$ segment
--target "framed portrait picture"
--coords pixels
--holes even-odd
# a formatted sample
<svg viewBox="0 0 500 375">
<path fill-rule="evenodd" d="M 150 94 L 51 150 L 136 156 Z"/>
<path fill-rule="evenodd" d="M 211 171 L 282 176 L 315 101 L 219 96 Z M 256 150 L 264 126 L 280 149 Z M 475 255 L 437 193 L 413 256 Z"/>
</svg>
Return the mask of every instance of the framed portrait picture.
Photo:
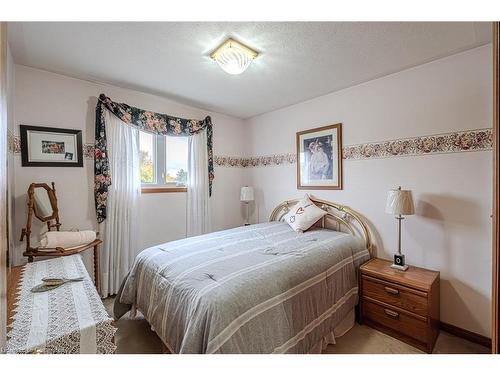
<svg viewBox="0 0 500 375">
<path fill-rule="evenodd" d="M 331 125 L 303 131 L 296 133 L 297 153 L 297 189 L 319 189 L 342 190 L 342 124 L 340 124 Z"/>
<path fill-rule="evenodd" d="M 36 126 L 20 125 L 22 166 L 37 167 L 83 167 L 82 131 L 80 130 L 53 128 L 51 127 L 40 127 Z"/>
</svg>

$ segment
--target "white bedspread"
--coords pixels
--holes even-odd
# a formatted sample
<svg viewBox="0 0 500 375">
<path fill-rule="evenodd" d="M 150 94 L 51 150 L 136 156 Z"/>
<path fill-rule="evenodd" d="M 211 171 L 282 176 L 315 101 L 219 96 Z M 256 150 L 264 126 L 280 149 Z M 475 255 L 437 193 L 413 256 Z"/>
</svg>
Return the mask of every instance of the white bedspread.
<svg viewBox="0 0 500 375">
<path fill-rule="evenodd" d="M 171 242 L 145 250 L 137 256 L 134 266 L 124 282 L 115 300 L 115 317 L 118 318 L 134 305 L 141 311 L 167 346 L 175 353 L 307 353 L 330 332 L 352 309 L 358 301 L 357 268 L 370 257 L 365 245 L 349 234 L 321 229 L 312 230 L 305 233 L 296 233 L 286 223 L 272 222 L 233 229 Z"/>
</svg>

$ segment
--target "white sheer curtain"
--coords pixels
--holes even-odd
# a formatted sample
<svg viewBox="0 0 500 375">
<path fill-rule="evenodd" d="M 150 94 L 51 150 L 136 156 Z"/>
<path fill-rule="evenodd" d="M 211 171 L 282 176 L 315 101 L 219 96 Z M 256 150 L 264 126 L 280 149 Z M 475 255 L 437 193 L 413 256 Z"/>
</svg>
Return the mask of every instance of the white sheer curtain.
<svg viewBox="0 0 500 375">
<path fill-rule="evenodd" d="M 107 217 L 100 227 L 100 231 L 103 242 L 101 254 L 101 295 L 105 297 L 117 293 L 121 283 L 132 265 L 138 252 L 138 238 L 139 206 L 138 202 L 141 192 L 139 148 L 139 133 L 137 129 L 128 125 L 106 110 L 106 126 L 108 155 L 110 164 L 112 183 L 108 195 Z"/>
<path fill-rule="evenodd" d="M 204 234 L 209 232 L 211 228 L 210 206 L 208 176 L 207 133 L 206 129 L 188 138 L 188 167 L 187 190 L 187 237 Z"/>
</svg>

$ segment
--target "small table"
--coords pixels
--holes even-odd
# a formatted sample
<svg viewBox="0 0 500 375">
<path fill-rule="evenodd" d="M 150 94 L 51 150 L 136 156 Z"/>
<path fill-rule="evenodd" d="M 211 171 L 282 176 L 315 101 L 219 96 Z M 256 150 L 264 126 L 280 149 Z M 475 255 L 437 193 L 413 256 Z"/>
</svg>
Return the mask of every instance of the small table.
<svg viewBox="0 0 500 375">
<path fill-rule="evenodd" d="M 85 268 L 80 255 L 72 255 L 31 263 L 21 267 L 17 267 L 12 270 L 9 278 L 8 313 L 9 328 L 8 332 L 7 353 L 63 353 L 67 354 L 88 353 L 113 353 L 116 349 L 114 342 L 114 336 L 116 329 L 113 324 L 113 320 L 108 314 Z M 40 283 L 43 277 L 84 277 L 83 281 L 67 283 L 55 289 L 40 293 L 32 293 L 31 288 Z M 15 313 L 13 305 L 17 305 Z"/>
<path fill-rule="evenodd" d="M 361 311 L 360 320 L 362 324 L 366 324 L 383 332 L 397 338 L 426 352 L 431 353 L 439 333 L 440 309 L 439 292 L 439 272 L 411 266 L 405 271 L 396 270 L 390 267 L 392 262 L 376 258 L 367 262 L 360 267 L 360 299 Z"/>
<path fill-rule="evenodd" d="M 28 262 L 30 263 L 34 261 L 34 257 L 39 257 L 48 256 L 53 257 L 68 256 L 80 253 L 93 248 L 94 276 L 94 282 L 97 289 L 100 294 L 100 279 L 99 275 L 100 271 L 99 264 L 99 256 L 98 247 L 103 241 L 99 239 L 96 239 L 90 243 L 80 246 L 68 249 L 57 247 L 48 251 L 37 249 L 32 250 L 23 252 L 23 255 L 28 257 Z"/>
</svg>

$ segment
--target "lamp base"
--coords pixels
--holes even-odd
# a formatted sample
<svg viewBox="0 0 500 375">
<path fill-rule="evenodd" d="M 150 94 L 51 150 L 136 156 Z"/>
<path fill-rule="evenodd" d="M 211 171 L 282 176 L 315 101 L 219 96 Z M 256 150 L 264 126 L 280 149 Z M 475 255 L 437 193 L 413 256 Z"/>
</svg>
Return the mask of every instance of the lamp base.
<svg viewBox="0 0 500 375">
<path fill-rule="evenodd" d="M 395 254 L 393 263 L 391 266 L 391 268 L 397 269 L 402 271 L 406 271 L 408 268 L 408 267 L 405 262 L 405 255 L 400 252 L 397 253 L 399 254 Z"/>
<path fill-rule="evenodd" d="M 398 270 L 405 271 L 410 267 L 407 265 L 401 266 L 396 264 L 392 264 L 391 266 L 390 264 L 390 267 Z"/>
</svg>

